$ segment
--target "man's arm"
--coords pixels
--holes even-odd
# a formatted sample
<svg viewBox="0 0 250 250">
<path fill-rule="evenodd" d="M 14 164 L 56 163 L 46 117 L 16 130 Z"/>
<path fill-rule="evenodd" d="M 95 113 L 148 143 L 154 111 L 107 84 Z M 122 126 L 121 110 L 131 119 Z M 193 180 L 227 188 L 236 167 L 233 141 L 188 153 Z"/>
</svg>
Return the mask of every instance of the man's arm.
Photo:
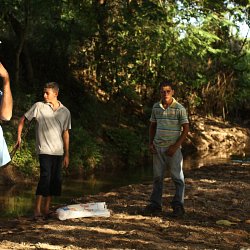
<svg viewBox="0 0 250 250">
<path fill-rule="evenodd" d="M 65 168 L 68 168 L 69 164 L 69 130 L 65 130 L 64 132 L 63 130 L 63 137 L 64 151 L 64 155 L 63 164 Z"/>
<path fill-rule="evenodd" d="M 152 153 L 156 153 L 156 150 L 154 145 L 153 142 L 155 136 L 157 124 L 156 122 L 150 122 L 149 133 L 149 148 L 151 152 Z"/>
<path fill-rule="evenodd" d="M 13 102 L 11 90 L 10 85 L 9 75 L 7 71 L 1 63 L 0 64 L 0 77 L 2 78 L 3 82 L 3 95 L 0 106 L 0 119 L 3 120 L 10 120 L 12 116 Z"/>
<path fill-rule="evenodd" d="M 189 132 L 189 123 L 186 123 L 182 125 L 182 132 L 179 138 L 175 143 L 176 144 L 174 144 L 170 146 L 169 147 L 167 151 L 167 155 L 169 156 L 173 156 L 178 148 L 180 147 L 186 138 Z"/>
</svg>

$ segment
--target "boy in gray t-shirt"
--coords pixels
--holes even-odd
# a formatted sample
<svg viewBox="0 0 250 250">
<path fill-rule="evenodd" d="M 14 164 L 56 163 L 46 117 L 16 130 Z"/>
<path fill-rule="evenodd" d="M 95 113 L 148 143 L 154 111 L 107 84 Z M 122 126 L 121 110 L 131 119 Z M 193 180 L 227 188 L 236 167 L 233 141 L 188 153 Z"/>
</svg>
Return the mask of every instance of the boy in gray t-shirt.
<svg viewBox="0 0 250 250">
<path fill-rule="evenodd" d="M 35 207 L 34 212 L 34 219 L 36 220 L 43 217 L 43 212 L 46 218 L 50 217 L 52 213 L 50 210 L 50 205 L 52 196 L 57 196 L 61 195 L 61 187 L 62 183 L 61 176 L 61 167 L 63 162 L 64 167 L 68 168 L 69 162 L 69 129 L 71 129 L 71 116 L 69 110 L 57 99 L 59 91 L 58 83 L 51 82 L 44 85 L 44 102 L 37 102 L 21 117 L 18 127 L 18 131 L 17 146 L 20 147 L 22 130 L 24 126 L 25 120 L 31 121 L 34 117 L 36 121 L 36 150 L 39 157 L 40 169 L 40 178 L 37 186 Z M 45 199 L 43 211 L 42 211 L 42 199 Z"/>
</svg>

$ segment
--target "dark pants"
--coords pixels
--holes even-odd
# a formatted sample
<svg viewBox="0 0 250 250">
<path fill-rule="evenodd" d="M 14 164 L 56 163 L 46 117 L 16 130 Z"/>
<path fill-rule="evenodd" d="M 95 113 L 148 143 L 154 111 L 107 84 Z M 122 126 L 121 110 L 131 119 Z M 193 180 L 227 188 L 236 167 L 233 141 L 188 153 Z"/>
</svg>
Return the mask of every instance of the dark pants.
<svg viewBox="0 0 250 250">
<path fill-rule="evenodd" d="M 61 195 L 62 183 L 61 171 L 62 165 L 62 156 L 53 155 L 41 154 L 39 155 L 40 169 L 40 178 L 37 186 L 36 195 L 41 195 L 45 197 L 50 196 L 59 196 Z"/>
</svg>

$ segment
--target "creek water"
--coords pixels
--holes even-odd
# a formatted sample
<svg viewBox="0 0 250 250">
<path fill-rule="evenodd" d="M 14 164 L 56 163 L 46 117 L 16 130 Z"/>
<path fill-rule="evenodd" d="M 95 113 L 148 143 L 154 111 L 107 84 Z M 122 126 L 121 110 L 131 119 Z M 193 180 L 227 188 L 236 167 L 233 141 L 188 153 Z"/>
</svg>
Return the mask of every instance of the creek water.
<svg viewBox="0 0 250 250">
<path fill-rule="evenodd" d="M 152 176 L 153 176 L 151 164 L 145 167 L 132 168 L 116 171 L 98 173 L 91 175 L 88 179 L 64 177 L 62 196 L 53 198 L 52 205 L 56 206 L 64 204 L 71 204 L 74 199 L 89 195 L 93 195 L 102 192 L 107 192 L 115 188 L 132 184 L 143 183 L 152 183 Z M 32 213 L 35 195 L 36 184 L 32 185 L 15 185 L 10 187 L 4 186 L 0 186 L 0 217 L 14 217 L 31 215 Z M 230 155 L 214 155 L 216 156 L 209 155 L 208 157 L 192 156 L 184 159 L 184 171 L 193 168 L 198 168 L 204 165 L 224 163 L 231 162 Z"/>
</svg>

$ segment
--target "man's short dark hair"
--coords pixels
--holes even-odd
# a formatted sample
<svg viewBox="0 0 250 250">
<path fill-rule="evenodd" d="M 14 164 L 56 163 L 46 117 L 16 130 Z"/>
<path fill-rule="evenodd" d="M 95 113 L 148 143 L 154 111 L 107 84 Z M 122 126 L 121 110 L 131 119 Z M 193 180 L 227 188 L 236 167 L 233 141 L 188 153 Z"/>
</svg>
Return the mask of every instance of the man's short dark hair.
<svg viewBox="0 0 250 250">
<path fill-rule="evenodd" d="M 159 85 L 159 90 L 160 90 L 164 87 L 168 86 L 172 88 L 171 89 L 175 90 L 174 89 L 174 85 L 173 82 L 169 80 L 164 80 L 166 81 L 162 81 Z"/>
<path fill-rule="evenodd" d="M 54 82 L 47 82 L 49 83 L 45 83 L 44 88 L 50 88 L 56 90 L 58 93 L 59 91 L 59 87 L 58 83 Z"/>
</svg>

